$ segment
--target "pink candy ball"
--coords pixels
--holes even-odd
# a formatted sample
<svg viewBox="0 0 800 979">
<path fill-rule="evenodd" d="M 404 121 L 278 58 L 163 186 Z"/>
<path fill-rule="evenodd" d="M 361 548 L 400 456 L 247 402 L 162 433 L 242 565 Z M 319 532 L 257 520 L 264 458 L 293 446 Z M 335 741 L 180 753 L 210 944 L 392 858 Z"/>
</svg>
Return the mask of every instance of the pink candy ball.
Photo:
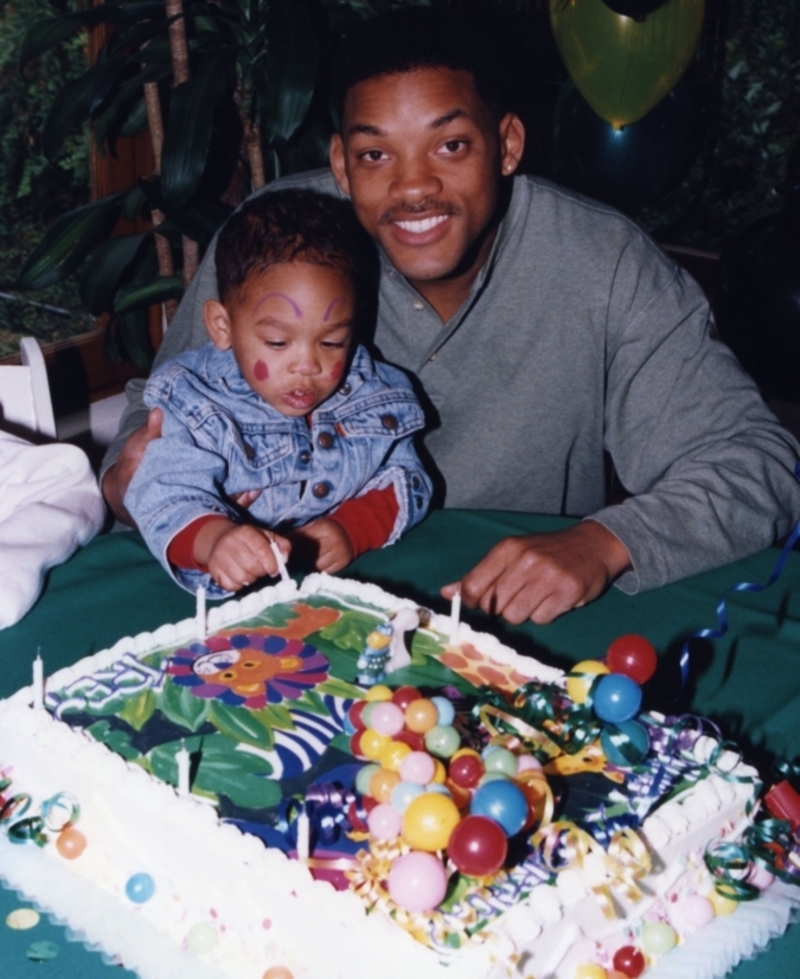
<svg viewBox="0 0 800 979">
<path fill-rule="evenodd" d="M 376 806 L 370 811 L 367 820 L 369 830 L 372 836 L 379 840 L 388 841 L 393 841 L 400 835 L 402 824 L 402 814 L 390 804 L 384 803 Z"/>
<path fill-rule="evenodd" d="M 369 726 L 374 730 L 389 737 L 393 737 L 402 731 L 404 726 L 404 713 L 398 705 L 390 701 L 376 703 L 369 716 Z"/>
<path fill-rule="evenodd" d="M 398 858 L 392 863 L 387 882 L 389 893 L 392 899 L 399 907 L 412 912 L 422 912 L 432 910 L 444 899 L 447 885 L 447 877 L 442 861 L 431 853 L 413 851 Z"/>
<path fill-rule="evenodd" d="M 436 771 L 435 761 L 427 752 L 419 751 L 413 751 L 404 757 L 400 766 L 400 775 L 402 780 L 422 785 L 426 785 L 431 782 Z"/>
<path fill-rule="evenodd" d="M 705 896 L 694 894 L 686 897 L 678 902 L 670 912 L 670 917 L 680 932 L 687 934 L 702 928 L 709 924 L 715 917 L 714 909 L 710 901 Z"/>
<path fill-rule="evenodd" d="M 520 773 L 524 771 L 542 771 L 542 765 L 536 758 L 531 755 L 521 755 L 517 757 L 517 773 Z"/>
</svg>

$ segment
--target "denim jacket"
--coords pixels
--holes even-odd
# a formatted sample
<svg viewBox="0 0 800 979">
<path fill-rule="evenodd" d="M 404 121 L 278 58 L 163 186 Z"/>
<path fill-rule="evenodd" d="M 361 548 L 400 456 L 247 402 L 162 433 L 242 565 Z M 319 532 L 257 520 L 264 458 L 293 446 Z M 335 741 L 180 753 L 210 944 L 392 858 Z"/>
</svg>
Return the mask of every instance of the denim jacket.
<svg viewBox="0 0 800 979">
<path fill-rule="evenodd" d="M 248 520 L 266 527 L 296 527 L 329 513 L 346 500 L 393 484 L 399 510 L 388 544 L 423 519 L 430 501 L 432 487 L 413 446 L 411 434 L 423 427 L 425 418 L 406 375 L 384 363 L 375 363 L 363 347 L 357 347 L 347 377 L 338 390 L 306 418 L 283 415 L 257 395 L 243 378 L 231 351 L 220 351 L 210 342 L 198 350 L 180 354 L 153 374 L 145 389 L 145 404 L 164 409 L 162 437 L 149 443 L 124 500 L 151 550 L 174 579 L 190 591 L 204 585 L 212 597 L 228 596 L 205 572 L 172 568 L 166 552 L 175 535 L 200 516 L 216 512 L 238 522 Z M 246 512 L 229 498 L 253 488 L 263 492 Z"/>
</svg>

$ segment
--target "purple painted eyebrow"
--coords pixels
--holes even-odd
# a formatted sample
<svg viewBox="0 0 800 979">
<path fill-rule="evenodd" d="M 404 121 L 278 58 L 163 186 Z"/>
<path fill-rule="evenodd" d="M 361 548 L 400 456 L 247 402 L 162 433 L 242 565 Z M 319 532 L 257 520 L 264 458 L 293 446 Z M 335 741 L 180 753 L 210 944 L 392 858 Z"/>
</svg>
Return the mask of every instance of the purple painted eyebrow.
<svg viewBox="0 0 800 979">
<path fill-rule="evenodd" d="M 343 300 L 339 298 L 335 298 L 330 304 L 325 313 L 323 318 L 323 322 L 327 322 L 335 305 L 342 302 Z"/>
<path fill-rule="evenodd" d="M 302 311 L 295 301 L 285 294 L 278 292 L 271 292 L 262 297 L 256 304 L 253 311 L 256 312 L 260 305 L 268 299 L 274 297 L 278 297 L 284 299 L 291 305 L 296 316 L 299 319 L 302 315 Z"/>
</svg>

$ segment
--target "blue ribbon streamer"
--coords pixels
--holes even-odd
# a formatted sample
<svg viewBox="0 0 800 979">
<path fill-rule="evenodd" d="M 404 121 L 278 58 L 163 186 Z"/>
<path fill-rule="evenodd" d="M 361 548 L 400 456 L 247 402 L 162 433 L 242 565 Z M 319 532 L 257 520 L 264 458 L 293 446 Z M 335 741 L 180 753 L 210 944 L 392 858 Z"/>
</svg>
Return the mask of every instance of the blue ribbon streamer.
<svg viewBox="0 0 800 979">
<path fill-rule="evenodd" d="M 765 583 L 740 582 L 728 588 L 720 598 L 716 611 L 718 627 L 700 629 L 691 634 L 682 647 L 680 658 L 681 692 L 685 689 L 689 679 L 690 654 L 689 646 L 692 640 L 700 638 L 720 639 L 729 629 L 726 608 L 726 602 L 729 595 L 736 592 L 760 592 L 770 587 L 779 577 L 795 544 L 800 538 L 800 522 L 794 528 L 787 539 L 768 579 Z M 800 481 L 800 460 L 795 464 L 795 475 Z"/>
</svg>

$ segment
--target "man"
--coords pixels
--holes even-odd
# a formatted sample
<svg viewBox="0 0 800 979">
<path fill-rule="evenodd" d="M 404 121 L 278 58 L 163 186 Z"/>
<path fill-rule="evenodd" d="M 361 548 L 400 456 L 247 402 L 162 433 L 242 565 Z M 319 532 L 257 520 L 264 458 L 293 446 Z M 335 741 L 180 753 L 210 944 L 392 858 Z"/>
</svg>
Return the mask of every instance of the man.
<svg viewBox="0 0 800 979">
<path fill-rule="evenodd" d="M 581 515 L 587 519 L 561 533 L 510 538 L 497 545 L 460 583 L 464 602 L 519 623 L 528 618 L 541 624 L 598 596 L 613 581 L 630 593 L 718 565 L 770 544 L 800 516 L 800 490 L 792 475 L 798 447 L 772 416 L 728 349 L 712 338 L 709 309 L 699 289 L 627 219 L 611 210 L 534 178 L 514 177 L 524 149 L 524 129 L 518 117 L 506 107 L 481 36 L 439 10 L 411 8 L 370 20 L 348 44 L 338 69 L 341 126 L 330 147 L 331 170 L 279 182 L 347 195 L 381 253 L 380 295 L 375 343 L 383 358 L 415 374 L 429 405 L 427 448 L 445 484 L 445 505 Z M 140 386 L 133 386 L 133 402 L 103 473 L 103 491 L 116 514 L 124 516 L 124 490 L 148 441 L 159 434 L 160 418 L 141 411 Z M 212 245 L 167 334 L 158 360 L 205 341 L 201 306 L 216 290 Z M 615 507 L 606 505 L 608 455 L 631 497 Z"/>
</svg>

